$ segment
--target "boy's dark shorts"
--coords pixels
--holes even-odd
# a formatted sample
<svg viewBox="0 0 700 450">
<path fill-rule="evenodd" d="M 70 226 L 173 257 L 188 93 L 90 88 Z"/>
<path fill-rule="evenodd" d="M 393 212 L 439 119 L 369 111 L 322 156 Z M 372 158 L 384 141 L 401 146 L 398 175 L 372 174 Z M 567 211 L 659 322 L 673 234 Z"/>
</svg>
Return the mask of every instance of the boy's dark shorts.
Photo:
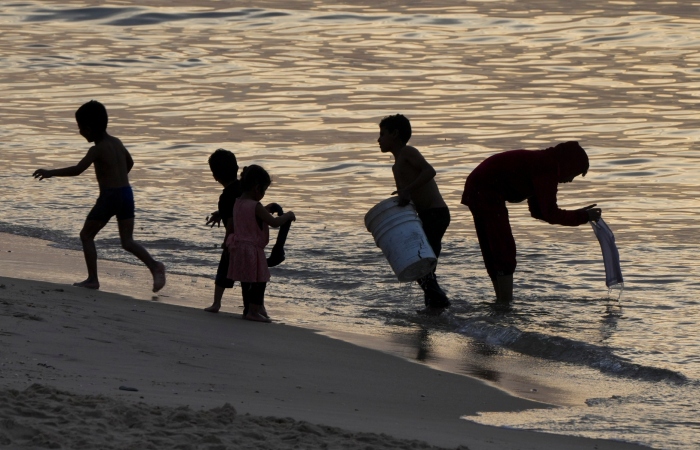
<svg viewBox="0 0 700 450">
<path fill-rule="evenodd" d="M 134 219 L 135 215 L 134 213 L 135 209 L 132 187 L 128 186 L 104 189 L 100 189 L 100 194 L 94 206 L 88 215 L 86 220 L 94 220 L 102 222 L 108 222 L 112 217 L 116 215 L 118 220 Z"/>
<path fill-rule="evenodd" d="M 434 208 L 423 211 L 418 214 L 421 220 L 423 229 L 426 235 L 426 237 L 436 256 L 439 258 L 442 246 L 441 241 L 450 223 L 451 219 L 448 207 L 441 207 L 439 208 Z"/>
<path fill-rule="evenodd" d="M 225 288 L 232 288 L 234 285 L 234 281 L 227 278 L 229 264 L 230 254 L 228 249 L 223 249 L 219 264 L 217 270 L 215 281 L 215 285 Z"/>
</svg>

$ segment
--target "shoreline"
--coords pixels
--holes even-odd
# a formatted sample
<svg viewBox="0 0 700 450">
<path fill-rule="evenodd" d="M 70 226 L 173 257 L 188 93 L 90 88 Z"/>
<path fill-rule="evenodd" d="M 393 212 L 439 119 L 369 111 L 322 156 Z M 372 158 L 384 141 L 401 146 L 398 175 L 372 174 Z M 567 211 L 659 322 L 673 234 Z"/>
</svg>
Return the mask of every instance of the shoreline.
<svg viewBox="0 0 700 450">
<path fill-rule="evenodd" d="M 503 361 L 477 354 L 466 337 L 456 342 L 452 336 L 445 338 L 443 333 L 427 333 L 420 329 L 399 329 L 395 327 L 362 327 L 359 333 L 357 325 L 347 326 L 326 322 L 310 323 L 296 307 L 267 295 L 276 322 L 304 328 L 328 337 L 398 357 L 439 370 L 478 379 L 496 389 L 502 390 L 516 397 L 558 406 L 582 406 L 589 393 L 571 387 L 554 376 L 526 376 L 534 364 L 541 373 L 547 368 L 523 354 Z M 138 300 L 183 306 L 200 311 L 211 304 L 215 280 L 169 273 L 167 285 L 157 294 L 151 293 L 152 277 L 141 263 L 130 264 L 111 260 L 98 259 L 101 285 L 100 291 L 127 296 Z M 69 285 L 82 280 L 86 271 L 82 252 L 55 247 L 51 241 L 0 232 L 0 273 L 8 277 L 37 280 Z M 232 301 L 236 296 L 227 291 L 220 313 L 237 314 L 243 306 Z M 215 271 L 217 260 L 212 260 L 212 275 Z"/>
<path fill-rule="evenodd" d="M 188 406 L 200 410 L 219 408 L 228 402 L 239 414 L 284 417 L 345 429 L 352 432 L 383 433 L 403 439 L 415 439 L 446 447 L 466 445 L 473 449 L 518 448 L 592 448 L 607 449 L 646 448 L 632 444 L 477 425 L 460 417 L 488 411 L 517 411 L 551 406 L 517 397 L 477 379 L 439 370 L 363 346 L 352 344 L 338 336 L 326 336 L 318 331 L 277 323 L 269 325 L 242 321 L 233 313 L 196 314 L 190 306 L 170 304 L 170 300 L 183 301 L 196 286 L 167 293 L 168 303 L 151 301 L 149 275 L 146 269 L 134 265 L 134 273 L 115 272 L 102 262 L 102 273 L 113 273 L 102 281 L 105 290 L 127 284 L 134 297 L 103 291 L 92 291 L 64 284 L 65 275 L 46 272 L 53 256 L 61 259 L 60 269 L 81 274 L 84 270 L 65 250 L 48 251 L 42 241 L 14 236 L 14 244 L 23 240 L 21 249 L 8 251 L 8 238 L 0 235 L 3 275 L 9 265 L 27 277 L 0 277 L 0 310 L 3 316 L 0 343 L 3 353 L 1 388 L 21 391 L 37 383 L 77 395 L 100 395 L 128 403 L 145 404 L 152 408 Z M 32 281 L 39 273 L 52 281 Z M 119 386 L 134 387 L 139 391 L 119 391 Z"/>
</svg>

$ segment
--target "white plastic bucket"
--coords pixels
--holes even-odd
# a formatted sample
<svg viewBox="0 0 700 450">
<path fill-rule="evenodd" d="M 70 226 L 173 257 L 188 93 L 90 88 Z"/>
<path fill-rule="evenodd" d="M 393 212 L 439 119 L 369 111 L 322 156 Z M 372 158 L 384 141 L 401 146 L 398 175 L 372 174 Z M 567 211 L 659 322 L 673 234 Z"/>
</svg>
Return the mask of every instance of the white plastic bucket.
<svg viewBox="0 0 700 450">
<path fill-rule="evenodd" d="M 414 281 L 432 272 L 436 267 L 437 259 L 426 237 L 422 227 L 422 223 L 412 205 L 398 206 L 398 197 L 392 197 L 381 202 L 369 210 L 365 217 L 365 226 L 372 234 L 377 245 L 382 251 L 400 282 Z"/>
</svg>

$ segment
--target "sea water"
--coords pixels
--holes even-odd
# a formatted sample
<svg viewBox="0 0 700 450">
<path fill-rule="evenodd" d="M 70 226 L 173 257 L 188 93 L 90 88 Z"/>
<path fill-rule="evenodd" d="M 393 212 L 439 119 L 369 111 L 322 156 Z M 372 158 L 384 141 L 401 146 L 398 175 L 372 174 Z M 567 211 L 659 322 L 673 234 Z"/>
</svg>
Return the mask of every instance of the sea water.
<svg viewBox="0 0 700 450">
<path fill-rule="evenodd" d="M 470 417 L 482 423 L 637 442 L 669 450 L 700 446 L 700 312 L 698 270 L 700 135 L 700 2 L 635 0 L 406 1 L 402 2 L 316 1 L 244 1 L 227 4 L 215 1 L 87 2 L 20 1 L 5 3 L 0 14 L 0 193 L 0 231 L 46 239 L 66 248 L 79 249 L 78 231 L 98 192 L 91 169 L 80 177 L 37 181 L 30 177 L 35 168 L 75 165 L 90 146 L 77 133 L 73 111 L 90 98 L 104 102 L 110 114 L 110 132 L 124 141 L 136 161 L 131 177 L 137 202 L 136 237 L 173 272 L 212 279 L 223 231 L 204 226 L 206 216 L 215 209 L 220 188 L 208 170 L 207 155 L 220 146 L 236 153 L 241 166 L 254 163 L 267 167 L 274 181 L 265 198 L 295 212 L 285 263 L 274 269 L 268 295 L 302 312 L 293 322 L 304 327 L 321 326 L 409 341 L 410 357 L 428 364 L 450 359 L 452 369 L 527 396 L 525 385 L 533 380 L 558 392 L 563 409 Z M 459 203 L 465 178 L 478 163 L 495 152 L 517 148 L 540 149 L 577 139 L 590 155 L 589 175 L 559 187 L 559 206 L 576 209 L 596 202 L 616 237 L 626 284 L 623 294 L 607 292 L 601 252 L 590 226 L 560 227 L 531 219 L 525 204 L 508 206 L 518 249 L 514 310 L 504 313 L 494 312 L 492 286 L 486 276 L 469 211 Z M 416 316 L 423 299 L 416 285 L 399 284 L 362 222 L 365 212 L 394 191 L 390 156 L 380 153 L 376 142 L 380 118 L 399 112 L 410 117 L 414 144 L 437 170 L 437 182 L 452 214 L 437 274 L 453 303 L 450 312 L 437 318 Z M 108 225 L 98 239 L 99 257 L 134 262 L 120 247 L 115 224 Z"/>
</svg>

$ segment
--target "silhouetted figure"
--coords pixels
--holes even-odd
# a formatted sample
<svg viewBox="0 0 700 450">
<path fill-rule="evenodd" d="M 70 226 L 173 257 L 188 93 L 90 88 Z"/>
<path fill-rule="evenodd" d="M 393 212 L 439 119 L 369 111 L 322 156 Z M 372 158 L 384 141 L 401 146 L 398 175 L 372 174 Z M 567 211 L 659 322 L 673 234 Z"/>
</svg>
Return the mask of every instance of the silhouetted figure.
<svg viewBox="0 0 700 450">
<path fill-rule="evenodd" d="M 136 256 L 149 268 L 153 277 L 153 292 L 158 292 L 165 284 L 166 280 L 164 264 L 153 259 L 146 249 L 133 240 L 134 218 L 134 201 L 132 189 L 129 183 L 128 175 L 134 164 L 132 157 L 119 139 L 110 135 L 106 132 L 108 117 L 105 107 L 99 102 L 93 100 L 79 107 L 75 114 L 80 133 L 87 141 L 95 144 L 75 166 L 58 169 L 37 169 L 32 176 L 41 180 L 56 177 L 76 176 L 82 174 L 90 165 L 94 165 L 100 193 L 95 205 L 89 213 L 80 234 L 88 272 L 88 279 L 73 285 L 98 290 L 100 286 L 97 271 L 97 255 L 94 238 L 113 216 L 117 216 L 119 232 L 122 247 Z"/>
<path fill-rule="evenodd" d="M 512 150 L 490 156 L 476 167 L 467 178 L 461 203 L 469 207 L 473 217 L 479 243 L 487 271 L 495 290 L 498 304 L 508 304 L 512 301 L 513 289 L 513 276 L 516 266 L 516 247 L 509 221 L 506 202 L 517 203 L 527 200 L 531 216 L 549 223 L 570 226 L 578 226 L 600 218 L 602 210 L 592 205 L 572 211 L 560 209 L 557 204 L 557 184 L 570 182 L 578 175 L 586 176 L 589 166 L 588 156 L 577 142 L 571 141 L 543 150 Z"/>
<path fill-rule="evenodd" d="M 410 122 L 404 115 L 398 114 L 383 118 L 379 124 L 380 130 L 378 141 L 382 153 L 391 152 L 396 159 L 392 169 L 397 189 L 393 194 L 398 194 L 400 207 L 412 202 L 422 222 L 423 229 L 435 255 L 439 258 L 441 250 L 441 241 L 450 222 L 449 210 L 440 193 L 435 178 L 436 172 L 417 149 L 407 144 L 412 134 Z M 429 314 L 438 314 L 451 305 L 448 298 L 437 282 L 435 271 L 417 281 L 424 292 L 425 309 L 418 312 Z"/>
</svg>

